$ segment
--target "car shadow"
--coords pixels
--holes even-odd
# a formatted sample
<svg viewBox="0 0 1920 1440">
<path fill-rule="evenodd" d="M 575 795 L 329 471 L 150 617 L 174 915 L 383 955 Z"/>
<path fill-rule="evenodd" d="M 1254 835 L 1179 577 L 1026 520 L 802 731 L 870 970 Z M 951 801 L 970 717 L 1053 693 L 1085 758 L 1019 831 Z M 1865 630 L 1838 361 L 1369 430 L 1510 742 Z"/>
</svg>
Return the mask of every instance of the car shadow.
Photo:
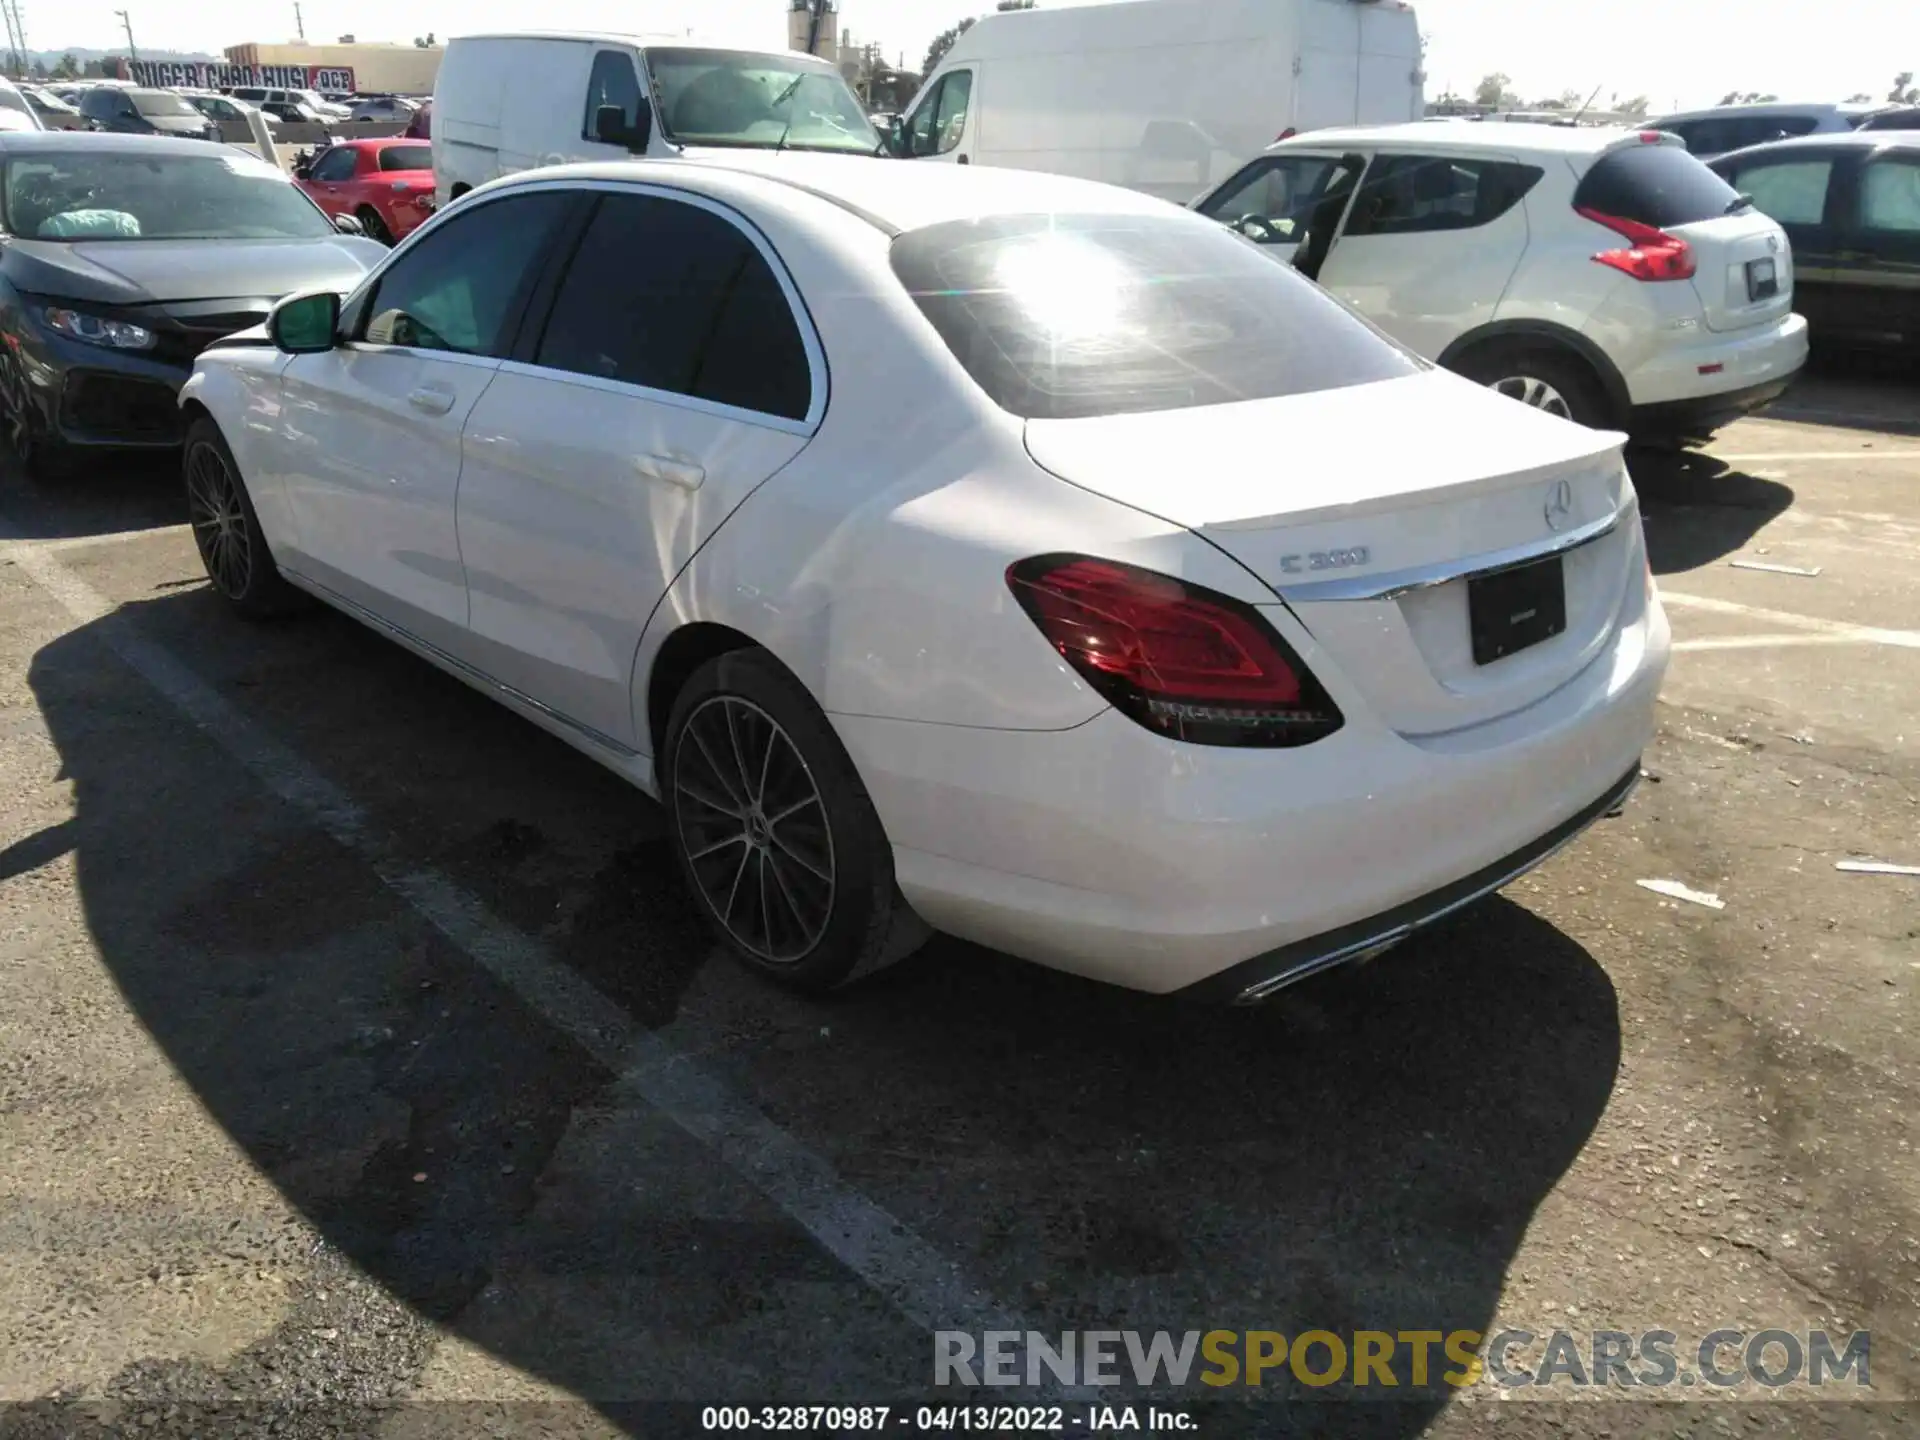
<svg viewBox="0 0 1920 1440">
<path fill-rule="evenodd" d="M 133 603 L 40 649 L 28 677 L 75 794 L 69 829 L 7 852 L 19 868 L 71 847 L 91 938 L 128 1004 L 212 1118 L 334 1253 L 417 1315 L 542 1381 L 583 1397 L 635 1435 L 658 1427 L 624 1403 L 648 1387 L 662 1331 L 699 1335 L 712 1401 L 820 1394 L 820 1347 L 844 1326 L 851 1351 L 888 1336 L 890 1373 L 926 1374 L 928 1337 L 884 1307 L 795 1225 L 628 1209 L 660 1177 L 594 1169 L 633 1159 L 579 1144 L 579 1125 L 615 1101 L 615 1079 L 383 889 L 367 864 L 254 784 L 209 737 L 104 658 L 164 650 L 253 726 L 333 780 L 394 834 L 390 865 L 449 872 L 652 1025 L 689 1027 L 733 1087 L 1037 1329 L 1485 1330 L 1534 1211 L 1576 1158 L 1609 1101 L 1622 1047 L 1617 997 L 1605 972 L 1577 943 L 1515 902 L 1489 900 L 1365 967 L 1327 976 L 1259 1010 L 1204 1009 L 1101 987 L 949 939 L 832 1002 L 803 1002 L 715 961 L 689 901 L 666 875 L 657 817 L 615 778 L 398 649 L 331 615 L 270 632 L 239 625 L 202 590 Z M 317 1313 L 302 1299 L 279 1330 L 223 1363 L 165 1362 L 167 1395 L 180 1401 L 244 1398 L 309 1352 Z M 1417 1435 L 1453 1392 L 1438 1383 L 1393 1405 L 1310 1406 L 1315 1432 Z M 143 1361 L 106 1388 L 137 1400 L 159 1371 Z M 790 1286 L 784 1326 L 745 1325 Z M 684 1166 L 714 1163 L 687 1142 Z"/>
<path fill-rule="evenodd" d="M 1920 394 L 1920 354 L 1839 346 L 1816 340 L 1807 368 L 1786 395 L 1762 411 L 1757 418 L 1821 427 L 1900 435 L 1920 435 L 1920 418 L 1915 409 L 1916 394 Z"/>
<path fill-rule="evenodd" d="M 1628 466 L 1639 495 L 1650 564 L 1656 575 L 1670 575 L 1695 569 L 1743 549 L 1767 524 L 1793 504 L 1795 492 L 1786 484 L 1736 470 L 1714 455 L 1694 450 L 1633 449 L 1628 452 Z"/>
<path fill-rule="evenodd" d="M 25 477 L 10 456 L 0 459 L 0 490 L 9 519 L 31 538 L 49 540 L 79 539 L 185 524 L 187 518 L 177 454 L 106 458 L 80 467 L 73 475 L 45 483 Z"/>
</svg>

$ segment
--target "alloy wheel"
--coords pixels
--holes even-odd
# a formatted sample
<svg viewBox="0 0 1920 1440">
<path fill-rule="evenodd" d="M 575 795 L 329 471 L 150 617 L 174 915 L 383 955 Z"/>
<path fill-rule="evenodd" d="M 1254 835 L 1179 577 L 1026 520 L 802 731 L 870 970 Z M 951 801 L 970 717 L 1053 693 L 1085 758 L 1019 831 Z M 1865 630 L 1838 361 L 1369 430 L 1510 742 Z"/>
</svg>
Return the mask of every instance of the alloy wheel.
<svg viewBox="0 0 1920 1440">
<path fill-rule="evenodd" d="M 1496 392 L 1530 406 L 1565 419 L 1573 419 L 1570 404 L 1557 389 L 1546 381 L 1530 376 L 1512 376 L 1493 382 L 1492 387 Z"/>
<path fill-rule="evenodd" d="M 225 457 L 212 444 L 196 444 L 186 460 L 189 516 L 197 546 L 210 579 L 221 594 L 233 599 L 245 595 L 252 580 L 254 559 L 249 529 L 238 481 Z"/>
<path fill-rule="evenodd" d="M 733 939 L 756 957 L 773 964 L 793 964 L 807 957 L 820 942 L 832 914 L 835 892 L 835 863 L 831 828 L 819 786 L 793 739 L 763 708 L 739 696 L 718 695 L 703 701 L 686 719 L 679 732 L 673 766 L 676 817 L 684 852 L 707 906 Z"/>
</svg>

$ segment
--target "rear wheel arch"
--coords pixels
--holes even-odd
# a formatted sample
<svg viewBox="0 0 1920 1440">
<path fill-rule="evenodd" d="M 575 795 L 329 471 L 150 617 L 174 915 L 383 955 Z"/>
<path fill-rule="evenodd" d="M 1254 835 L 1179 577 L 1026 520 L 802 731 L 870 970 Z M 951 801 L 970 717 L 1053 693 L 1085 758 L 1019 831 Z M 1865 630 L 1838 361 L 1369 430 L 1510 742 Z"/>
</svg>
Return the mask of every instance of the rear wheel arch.
<svg viewBox="0 0 1920 1440">
<path fill-rule="evenodd" d="M 1438 358 L 1440 366 L 1460 373 L 1498 353 L 1521 351 L 1556 353 L 1577 362 L 1592 380 L 1606 407 L 1605 423 L 1619 429 L 1627 424 L 1632 407 L 1625 380 L 1603 350 L 1591 340 L 1571 329 L 1545 321 L 1492 322 L 1453 341 Z"/>
<path fill-rule="evenodd" d="M 745 633 L 722 624 L 698 620 L 675 629 L 663 641 L 654 656 L 648 672 L 646 692 L 647 733 L 658 769 L 674 704 L 693 674 L 709 661 L 732 651 L 764 647 Z"/>
</svg>

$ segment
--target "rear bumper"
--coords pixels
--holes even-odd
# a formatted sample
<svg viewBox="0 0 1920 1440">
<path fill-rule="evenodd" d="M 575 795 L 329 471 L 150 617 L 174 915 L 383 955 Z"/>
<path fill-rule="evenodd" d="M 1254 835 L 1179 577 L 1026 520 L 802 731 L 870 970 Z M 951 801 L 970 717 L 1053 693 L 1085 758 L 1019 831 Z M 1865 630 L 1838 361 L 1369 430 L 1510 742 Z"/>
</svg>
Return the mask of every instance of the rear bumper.
<svg viewBox="0 0 1920 1440">
<path fill-rule="evenodd" d="M 1343 731 L 1297 751 L 1236 750 L 1177 745 L 1109 710 L 1071 731 L 1018 732 L 836 715 L 832 717 L 892 841 L 897 881 L 910 904 L 934 928 L 1062 970 L 1152 993 L 1240 994 L 1274 988 L 1398 938 L 1540 861 L 1616 803 L 1653 733 L 1655 704 L 1670 645 L 1664 613 L 1653 603 L 1627 619 L 1610 647 L 1559 690 L 1524 709 L 1470 730 L 1424 740 L 1398 735 L 1355 706 Z"/>
<path fill-rule="evenodd" d="M 1626 428 L 1634 435 L 1701 435 L 1770 403 L 1786 390 L 1803 369 L 1809 353 L 1807 320 L 1790 314 L 1774 324 L 1729 334 L 1698 331 L 1694 342 L 1665 348 L 1625 376 L 1633 401 Z"/>
<path fill-rule="evenodd" d="M 1253 1004 L 1325 970 L 1366 960 L 1496 891 L 1545 862 L 1602 817 L 1618 812 L 1637 786 L 1641 767 L 1637 764 L 1584 809 L 1529 844 L 1473 874 L 1385 913 L 1256 957 L 1188 987 L 1180 995 L 1204 1002 Z"/>
</svg>

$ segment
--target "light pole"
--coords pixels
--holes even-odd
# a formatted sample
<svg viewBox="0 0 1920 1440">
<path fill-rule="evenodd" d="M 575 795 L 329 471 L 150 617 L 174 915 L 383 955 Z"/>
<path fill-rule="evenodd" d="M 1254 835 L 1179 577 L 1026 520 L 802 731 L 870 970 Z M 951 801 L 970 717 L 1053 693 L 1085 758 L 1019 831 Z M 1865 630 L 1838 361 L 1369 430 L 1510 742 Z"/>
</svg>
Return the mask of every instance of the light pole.
<svg viewBox="0 0 1920 1440">
<path fill-rule="evenodd" d="M 129 12 L 125 10 L 119 10 L 114 12 L 116 16 L 122 20 L 128 42 L 129 56 L 129 63 L 137 63 L 137 52 L 132 31 Z"/>
</svg>

